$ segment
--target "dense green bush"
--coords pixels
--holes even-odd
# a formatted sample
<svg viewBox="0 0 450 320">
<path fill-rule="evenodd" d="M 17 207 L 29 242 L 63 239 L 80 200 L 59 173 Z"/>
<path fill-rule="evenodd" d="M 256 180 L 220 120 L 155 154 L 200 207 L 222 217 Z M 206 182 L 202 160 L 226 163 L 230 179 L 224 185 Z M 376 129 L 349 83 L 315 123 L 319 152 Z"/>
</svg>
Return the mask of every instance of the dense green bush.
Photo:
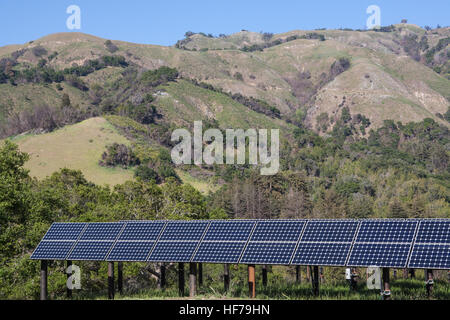
<svg viewBox="0 0 450 320">
<path fill-rule="evenodd" d="M 109 167 L 122 166 L 120 167 L 126 168 L 138 165 L 140 164 L 140 160 L 136 156 L 130 147 L 122 144 L 115 143 L 107 147 L 107 150 L 102 154 L 102 158 L 99 162 L 99 165 Z"/>
<path fill-rule="evenodd" d="M 143 73 L 141 77 L 141 81 L 145 84 L 149 86 L 155 87 L 159 85 L 170 81 L 174 81 L 178 76 L 178 72 L 176 69 L 164 66 L 154 70 L 150 70 Z"/>
</svg>

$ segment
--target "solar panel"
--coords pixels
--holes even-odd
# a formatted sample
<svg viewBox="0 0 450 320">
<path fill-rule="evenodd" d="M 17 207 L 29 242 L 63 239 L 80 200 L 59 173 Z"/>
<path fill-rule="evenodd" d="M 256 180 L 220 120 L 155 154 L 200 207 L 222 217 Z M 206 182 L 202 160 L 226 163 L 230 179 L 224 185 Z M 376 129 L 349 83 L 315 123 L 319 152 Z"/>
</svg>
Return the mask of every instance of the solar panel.
<svg viewBox="0 0 450 320">
<path fill-rule="evenodd" d="M 450 270 L 450 245 L 442 244 L 416 244 L 413 249 L 408 268 L 418 268 L 437 269 Z"/>
<path fill-rule="evenodd" d="M 352 220 L 310 220 L 307 225 L 301 240 L 301 242 L 352 242 L 354 238 L 358 225 L 358 221 Z"/>
<path fill-rule="evenodd" d="M 154 262 L 190 262 L 193 255 L 210 222 L 208 221 L 168 221 L 159 240 L 153 250 L 148 260 Z"/>
<path fill-rule="evenodd" d="M 296 242 L 250 242 L 247 247 L 243 256 L 240 263 L 251 264 L 269 264 L 288 265 L 296 246 Z"/>
<path fill-rule="evenodd" d="M 36 260 L 65 260 L 71 249 L 75 244 L 81 233 L 87 224 L 85 223 L 53 223 L 36 249 L 32 254 L 31 259 Z"/>
<path fill-rule="evenodd" d="M 434 219 L 432 220 L 422 220 L 420 223 L 408 266 L 410 268 L 419 268 L 442 269 L 450 270 L 450 220 Z"/>
<path fill-rule="evenodd" d="M 358 227 L 358 221 L 354 220 L 310 220 L 307 224 L 291 263 L 297 265 L 318 265 L 341 266 L 345 266 L 346 260 Z"/>
<path fill-rule="evenodd" d="M 198 241 L 159 241 L 153 250 L 148 260 L 152 262 L 190 262 L 192 256 L 198 244 Z"/>
<path fill-rule="evenodd" d="M 161 241 L 168 240 L 174 241 L 179 240 L 200 240 L 205 230 L 209 223 L 210 222 L 204 221 L 169 221 L 167 224 L 165 229 L 161 237 Z"/>
<path fill-rule="evenodd" d="M 393 220 L 383 219 L 381 220 L 365 220 L 361 222 L 357 237 L 348 261 L 348 266 L 368 266 L 405 268 L 407 266 L 409 255 L 417 228 L 418 220 Z"/>
<path fill-rule="evenodd" d="M 257 222 L 255 229 L 241 259 L 240 263 L 255 264 L 274 264 L 287 265 L 289 264 L 301 233 L 307 220 L 263 220 Z"/>
<path fill-rule="evenodd" d="M 75 243 L 75 241 L 42 241 L 35 250 L 32 255 L 30 259 L 37 260 L 65 260 L 68 254 Z"/>
<path fill-rule="evenodd" d="M 362 242 L 395 243 L 411 243 L 414 237 L 416 228 L 418 221 L 412 220 L 392 220 L 384 219 L 382 220 L 368 220 L 362 221 L 357 237 L 356 242 Z"/>
<path fill-rule="evenodd" d="M 450 244 L 450 220 L 422 220 L 420 224 L 415 243 L 438 243 L 443 244 L 445 243 Z"/>
<path fill-rule="evenodd" d="M 54 223 L 47 232 L 42 241 L 53 240 L 69 240 L 76 241 L 84 228 L 88 224 L 84 223 Z"/>
<path fill-rule="evenodd" d="M 112 241 L 116 239 L 125 223 L 119 222 L 117 223 L 89 223 L 86 229 L 83 233 L 80 239 L 81 241 L 88 240 L 102 240 L 100 241 L 108 240 Z"/>
<path fill-rule="evenodd" d="M 213 241 L 203 241 L 191 262 L 198 262 L 221 263 L 230 263 L 228 264 L 238 263 L 239 259 L 244 248 L 247 242 L 243 241 L 235 242 Z"/>
<path fill-rule="evenodd" d="M 121 233 L 119 239 L 114 245 L 106 260 L 111 261 L 146 261 L 151 251 L 166 223 L 165 221 L 129 221 Z"/>
<path fill-rule="evenodd" d="M 252 230 L 255 224 L 255 221 L 248 221 L 225 220 L 223 221 L 212 221 L 210 226 L 205 236 L 204 241 L 247 241 Z"/>
<path fill-rule="evenodd" d="M 106 260 L 111 261 L 133 261 L 137 262 L 140 261 L 145 262 L 149 254 L 155 243 L 155 241 L 117 241 Z"/>
<path fill-rule="evenodd" d="M 292 221 L 286 220 L 265 220 L 263 221 L 258 221 L 255 229 L 253 233 L 250 241 L 272 241 L 293 242 L 297 242 L 302 231 L 305 221 L 301 220 Z"/>
<path fill-rule="evenodd" d="M 119 241 L 135 240 L 152 241 L 156 241 L 166 223 L 165 221 L 140 221 L 138 222 L 128 222 L 126 226 L 120 236 Z"/>
<path fill-rule="evenodd" d="M 381 267 L 404 268 L 406 267 L 408 257 L 411 245 L 410 244 L 380 243 L 356 243 L 353 247 L 348 264 L 351 267 L 357 267 L 374 266 Z"/>
<path fill-rule="evenodd" d="M 31 256 L 32 260 L 141 261 L 166 262 L 192 262 L 296 265 L 367 266 L 411 268 L 450 269 L 450 219 L 410 220 L 385 220 L 376 220 L 269 220 L 189 221 L 132 221 L 116 223 L 53 223 Z"/>
<path fill-rule="evenodd" d="M 194 262 L 227 263 L 238 263 L 240 257 L 256 222 L 251 220 L 223 220 L 219 221 L 212 221 L 199 247 L 192 260 Z"/>
<path fill-rule="evenodd" d="M 86 261 L 101 261 L 105 260 L 107 255 L 115 241 L 78 241 L 74 248 L 70 254 L 67 260 Z"/>
<path fill-rule="evenodd" d="M 348 253 L 351 247 L 351 243 L 341 243 L 313 242 L 309 243 L 305 241 L 304 243 L 300 243 L 292 261 L 292 265 L 312 265 L 335 266 L 345 266 L 346 261 Z"/>
</svg>

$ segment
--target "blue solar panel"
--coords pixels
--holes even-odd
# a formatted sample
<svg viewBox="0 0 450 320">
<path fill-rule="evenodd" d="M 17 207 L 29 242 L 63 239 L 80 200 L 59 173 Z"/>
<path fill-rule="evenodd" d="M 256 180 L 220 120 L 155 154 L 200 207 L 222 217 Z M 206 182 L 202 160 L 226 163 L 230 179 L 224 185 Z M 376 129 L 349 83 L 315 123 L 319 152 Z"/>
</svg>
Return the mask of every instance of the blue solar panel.
<svg viewBox="0 0 450 320">
<path fill-rule="evenodd" d="M 204 240 L 209 241 L 247 241 L 252 230 L 255 224 L 255 221 L 239 221 L 225 220 L 223 221 L 212 221 L 210 226 L 205 236 Z"/>
<path fill-rule="evenodd" d="M 209 223 L 210 222 L 204 221 L 169 221 L 167 224 L 161 237 L 161 240 L 173 240 L 171 241 L 180 240 L 200 240 L 203 234 Z"/>
<path fill-rule="evenodd" d="M 348 256 L 348 266 L 373 266 L 403 268 L 407 266 L 413 268 L 449 269 L 450 245 L 450 219 L 420 220 L 384 220 L 309 220 L 308 224 L 302 220 L 261 220 L 205 221 L 133 221 L 117 223 L 56 223 L 52 225 L 32 255 L 31 259 L 42 260 L 144 261 L 165 262 L 195 262 L 263 264 L 325 265 L 336 266 L 344 265 Z M 356 240 L 350 253 L 349 253 L 355 234 L 358 229 Z"/>
<path fill-rule="evenodd" d="M 119 240 L 147 240 L 147 241 L 151 240 L 155 241 L 158 237 L 162 230 L 166 222 L 162 221 L 142 221 L 140 222 L 128 222 L 125 228 L 121 234 Z"/>
<path fill-rule="evenodd" d="M 251 264 L 273 264 L 288 265 L 296 246 L 296 242 L 250 242 L 245 250 L 244 254 L 240 262 L 240 263 Z"/>
<path fill-rule="evenodd" d="M 358 225 L 358 221 L 352 220 L 312 220 L 308 222 L 301 240 L 303 242 L 352 242 L 354 238 Z"/>
<path fill-rule="evenodd" d="M 32 254 L 31 259 L 36 260 L 65 260 L 68 254 L 75 243 L 75 241 L 41 241 L 37 248 Z"/>
<path fill-rule="evenodd" d="M 416 239 L 416 243 L 438 243 L 443 244 L 445 243 L 450 244 L 450 220 L 422 220 L 420 224 Z"/>
<path fill-rule="evenodd" d="M 384 267 L 403 268 L 407 267 L 406 266 L 411 244 L 400 244 L 386 243 L 382 244 L 378 243 L 355 243 L 349 258 L 348 266 L 354 267 L 361 266 L 359 267 L 370 266 Z"/>
<path fill-rule="evenodd" d="M 195 262 L 225 263 L 238 263 L 242 252 L 245 246 L 246 242 L 242 241 L 238 242 L 231 242 L 209 241 L 207 242 L 203 241 L 200 246 L 192 261 Z"/>
<path fill-rule="evenodd" d="M 124 224 L 124 223 L 120 222 L 118 223 L 90 223 L 86 229 L 81 236 L 80 240 L 116 240 L 116 239 Z"/>
<path fill-rule="evenodd" d="M 279 221 L 275 220 L 265 220 L 263 221 L 258 221 L 255 229 L 251 237 L 251 241 L 272 241 L 293 242 L 297 242 L 299 238 L 302 231 L 304 225 L 306 221 L 298 220 L 294 221 L 282 220 Z"/>
<path fill-rule="evenodd" d="M 77 240 L 80 234 L 85 227 L 87 223 L 54 223 L 50 228 L 44 237 L 42 241 L 51 240 L 73 240 L 73 241 Z"/>
<path fill-rule="evenodd" d="M 314 265 L 341 266 L 345 266 L 346 261 L 349 251 L 351 247 L 351 243 L 328 243 L 322 242 L 318 243 L 308 242 L 300 243 L 292 261 L 292 265 Z"/>
<path fill-rule="evenodd" d="M 74 248 L 67 260 L 90 261 L 101 261 L 105 260 L 108 253 L 110 249 L 114 243 L 113 241 L 79 241 Z"/>
<path fill-rule="evenodd" d="M 411 243 L 414 237 L 416 228 L 418 221 L 410 220 L 366 220 L 361 222 L 361 224 L 356 241 L 357 242 L 363 242 L 406 243 Z"/>
<path fill-rule="evenodd" d="M 151 250 L 155 243 L 155 241 L 117 241 L 107 258 L 108 261 L 145 261 L 150 253 Z"/>
<path fill-rule="evenodd" d="M 196 241 L 159 241 L 153 250 L 148 260 L 152 262 L 190 262 L 192 256 L 197 246 L 198 242 Z"/>
<path fill-rule="evenodd" d="M 413 249 L 409 264 L 408 265 L 409 268 L 418 268 L 439 269 L 450 270 L 450 245 L 440 244 L 416 244 Z"/>
</svg>

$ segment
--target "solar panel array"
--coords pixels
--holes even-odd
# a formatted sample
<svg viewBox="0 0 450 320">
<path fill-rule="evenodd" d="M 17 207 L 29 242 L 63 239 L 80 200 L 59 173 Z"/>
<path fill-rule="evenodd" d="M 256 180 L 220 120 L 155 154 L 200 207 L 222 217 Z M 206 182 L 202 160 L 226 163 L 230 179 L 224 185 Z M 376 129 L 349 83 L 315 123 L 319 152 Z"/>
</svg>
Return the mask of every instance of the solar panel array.
<svg viewBox="0 0 450 320">
<path fill-rule="evenodd" d="M 161 221 L 127 221 L 112 223 L 54 223 L 47 232 L 31 256 L 33 260 L 125 261 L 147 262 L 190 262 L 246 264 L 312 265 L 366 267 L 370 266 L 404 268 L 450 269 L 450 219 L 407 220 L 403 219 L 374 219 L 372 220 L 231 220 Z"/>
</svg>

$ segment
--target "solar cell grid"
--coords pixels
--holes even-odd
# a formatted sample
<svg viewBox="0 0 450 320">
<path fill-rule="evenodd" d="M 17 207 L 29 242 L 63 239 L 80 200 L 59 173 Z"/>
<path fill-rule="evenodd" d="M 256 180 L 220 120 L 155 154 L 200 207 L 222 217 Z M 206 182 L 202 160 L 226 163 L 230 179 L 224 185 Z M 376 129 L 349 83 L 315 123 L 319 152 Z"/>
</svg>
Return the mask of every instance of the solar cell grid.
<svg viewBox="0 0 450 320">
<path fill-rule="evenodd" d="M 80 240 L 116 240 L 119 233 L 124 225 L 124 223 L 120 222 L 118 223 L 89 223 L 87 227 L 81 236 Z"/>
<path fill-rule="evenodd" d="M 147 221 L 144 222 L 128 222 L 125 228 L 121 234 L 118 240 L 145 240 L 147 241 L 152 240 L 156 240 L 161 232 L 166 222 L 158 221 L 153 222 Z"/>
<path fill-rule="evenodd" d="M 387 243 L 383 244 L 375 243 L 355 243 L 352 250 L 348 264 L 348 266 L 367 266 L 390 267 L 402 268 L 406 267 L 408 257 L 410 249 L 410 244 L 397 244 Z"/>
<path fill-rule="evenodd" d="M 418 233 L 416 239 L 416 243 L 445 243 L 450 244 L 450 220 L 423 220 L 420 224 Z"/>
<path fill-rule="evenodd" d="M 440 244 L 415 244 L 408 266 L 410 268 L 422 268 L 439 269 L 450 270 L 450 245 Z"/>
<path fill-rule="evenodd" d="M 82 231 L 87 224 L 85 223 L 53 223 L 50 228 L 42 240 L 77 240 Z"/>
<path fill-rule="evenodd" d="M 210 226 L 203 240 L 210 241 L 212 240 L 217 241 L 247 241 L 250 234 L 255 224 L 255 221 L 212 221 Z"/>
<path fill-rule="evenodd" d="M 210 222 L 204 221 L 169 221 L 167 224 L 161 237 L 161 240 L 200 240 L 203 235 L 205 230 Z"/>
<path fill-rule="evenodd" d="M 101 261 L 105 260 L 108 253 L 110 249 L 114 243 L 113 241 L 79 241 L 75 246 L 73 250 L 70 254 L 67 260 L 88 261 Z"/>
<path fill-rule="evenodd" d="M 153 250 L 148 260 L 152 262 L 189 262 L 197 246 L 198 242 L 196 241 L 159 241 Z"/>
<path fill-rule="evenodd" d="M 301 240 L 303 242 L 352 242 L 357 229 L 358 223 L 357 221 L 343 220 L 312 220 L 308 222 Z"/>
<path fill-rule="evenodd" d="M 42 241 L 33 253 L 30 259 L 37 260 L 65 260 L 68 254 L 75 243 L 75 241 Z"/>
<path fill-rule="evenodd" d="M 251 264 L 273 264 L 288 265 L 296 246 L 296 242 L 289 242 L 285 243 L 281 242 L 249 242 L 241 260 L 240 263 Z"/>
<path fill-rule="evenodd" d="M 146 261 L 147 258 L 152 248 L 156 241 L 117 241 L 107 258 L 108 261 Z"/>
<path fill-rule="evenodd" d="M 258 221 L 254 231 L 251 238 L 251 241 L 270 241 L 293 242 L 297 242 L 302 231 L 305 221 L 272 221 L 266 220 L 264 221 Z"/>
<path fill-rule="evenodd" d="M 351 243 L 312 243 L 300 243 L 292 261 L 292 265 L 319 265 L 340 266 L 344 266 L 346 261 L 347 256 L 351 246 Z"/>
<path fill-rule="evenodd" d="M 192 261 L 195 262 L 227 263 L 238 263 L 240 257 L 243 250 L 245 246 L 246 242 L 233 242 L 213 241 L 201 242 L 201 244 Z"/>
<path fill-rule="evenodd" d="M 416 227 L 418 222 L 410 220 L 367 220 L 362 222 L 357 237 L 356 242 L 368 242 L 401 243 L 411 243 L 414 237 Z"/>
</svg>

